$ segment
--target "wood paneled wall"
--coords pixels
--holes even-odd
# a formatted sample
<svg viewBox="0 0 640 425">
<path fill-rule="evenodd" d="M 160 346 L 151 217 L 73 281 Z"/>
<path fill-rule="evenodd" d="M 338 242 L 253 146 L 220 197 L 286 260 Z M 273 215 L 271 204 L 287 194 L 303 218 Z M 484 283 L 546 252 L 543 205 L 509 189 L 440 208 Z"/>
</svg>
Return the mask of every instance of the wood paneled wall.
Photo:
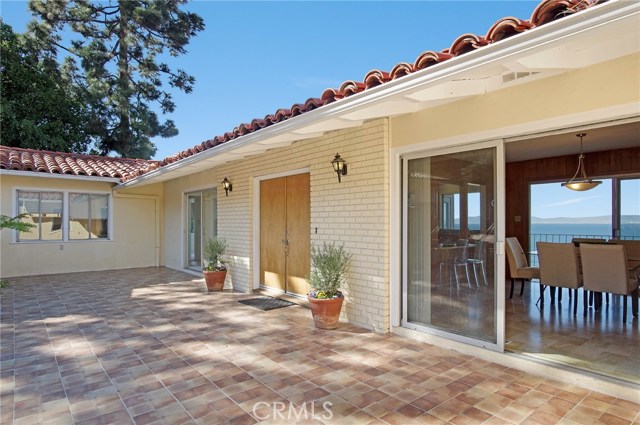
<svg viewBox="0 0 640 425">
<path fill-rule="evenodd" d="M 530 198 L 529 187 L 530 183 L 559 182 L 565 181 L 573 176 L 578 164 L 578 154 L 573 155 L 507 163 L 506 168 L 506 237 L 516 236 L 524 248 L 529 246 L 529 224 Z M 640 176 L 640 147 L 633 148 L 586 153 L 586 174 L 591 178 L 601 178 L 623 176 Z M 519 215 L 520 221 L 515 221 Z"/>
</svg>

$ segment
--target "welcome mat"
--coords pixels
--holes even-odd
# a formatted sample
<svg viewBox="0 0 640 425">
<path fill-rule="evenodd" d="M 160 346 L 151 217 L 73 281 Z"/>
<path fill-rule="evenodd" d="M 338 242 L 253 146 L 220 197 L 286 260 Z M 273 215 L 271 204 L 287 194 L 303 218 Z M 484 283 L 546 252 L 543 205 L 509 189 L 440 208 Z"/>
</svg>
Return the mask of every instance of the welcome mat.
<svg viewBox="0 0 640 425">
<path fill-rule="evenodd" d="M 271 310 L 290 306 L 296 304 L 282 299 L 266 296 L 268 297 L 261 297 L 248 299 L 238 301 L 241 303 L 258 308 L 262 310 Z"/>
</svg>

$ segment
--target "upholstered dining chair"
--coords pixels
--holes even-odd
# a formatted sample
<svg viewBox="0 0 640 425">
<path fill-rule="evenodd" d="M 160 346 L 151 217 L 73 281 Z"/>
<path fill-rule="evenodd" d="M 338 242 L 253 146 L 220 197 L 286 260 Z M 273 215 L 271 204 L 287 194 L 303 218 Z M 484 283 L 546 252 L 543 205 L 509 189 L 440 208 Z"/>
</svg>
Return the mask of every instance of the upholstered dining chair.
<svg viewBox="0 0 640 425">
<path fill-rule="evenodd" d="M 528 264 L 527 258 L 517 238 L 513 237 L 508 237 L 506 240 L 506 250 L 510 273 L 511 283 L 510 298 L 513 298 L 514 284 L 516 279 L 522 279 L 520 294 L 522 297 L 524 290 L 524 285 L 526 280 L 536 279 L 540 277 L 540 271 L 538 267 L 530 267 Z"/>
<path fill-rule="evenodd" d="M 584 289 L 598 293 L 610 293 L 624 296 L 623 303 L 623 321 L 626 321 L 627 309 L 627 295 L 632 294 L 632 310 L 633 316 L 638 316 L 638 278 L 629 276 L 626 251 L 624 245 L 608 244 L 581 244 L 580 248 L 580 252 L 582 267 Z M 587 315 L 585 307 L 585 317 Z"/>
<path fill-rule="evenodd" d="M 552 289 L 557 287 L 559 292 L 564 288 L 568 288 L 569 291 L 574 290 L 573 303 L 573 314 L 577 315 L 578 295 L 578 288 L 583 287 L 582 277 L 581 277 L 576 249 L 573 243 L 559 243 L 537 242 L 537 248 L 540 272 L 540 281 L 541 285 L 550 287 L 551 304 L 553 305 L 555 301 Z M 583 297 L 584 299 L 584 308 L 587 309 L 586 290 Z M 541 289 L 541 303 L 544 304 L 544 291 Z"/>
<path fill-rule="evenodd" d="M 628 263 L 628 267 L 632 274 L 630 277 L 634 276 L 636 271 L 640 271 L 639 266 L 640 268 L 640 240 L 610 239 L 608 242 L 621 245 L 624 245 L 627 256 Z"/>
</svg>

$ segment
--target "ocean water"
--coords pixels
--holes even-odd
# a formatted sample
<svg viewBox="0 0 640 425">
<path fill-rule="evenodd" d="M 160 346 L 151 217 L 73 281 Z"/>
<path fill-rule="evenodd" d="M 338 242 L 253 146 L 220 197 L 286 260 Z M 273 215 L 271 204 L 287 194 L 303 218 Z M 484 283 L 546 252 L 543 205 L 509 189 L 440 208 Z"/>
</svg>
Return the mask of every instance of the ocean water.
<svg viewBox="0 0 640 425">
<path fill-rule="evenodd" d="M 546 223 L 542 224 L 532 224 L 530 232 L 532 236 L 530 239 L 530 251 L 535 251 L 536 241 L 560 242 L 570 242 L 573 237 L 597 237 L 606 239 L 611 238 L 611 224 L 592 224 L 570 223 Z M 636 223 L 624 224 L 621 227 L 621 234 L 624 239 L 640 239 L 640 224 Z"/>
<path fill-rule="evenodd" d="M 555 223 L 545 223 L 543 224 L 532 224 L 530 233 L 535 234 L 566 235 L 583 236 L 602 236 L 611 237 L 611 224 L 607 224 Z M 623 236 L 640 238 L 640 224 L 634 223 L 632 224 L 623 224 L 621 227 L 621 233 Z"/>
</svg>

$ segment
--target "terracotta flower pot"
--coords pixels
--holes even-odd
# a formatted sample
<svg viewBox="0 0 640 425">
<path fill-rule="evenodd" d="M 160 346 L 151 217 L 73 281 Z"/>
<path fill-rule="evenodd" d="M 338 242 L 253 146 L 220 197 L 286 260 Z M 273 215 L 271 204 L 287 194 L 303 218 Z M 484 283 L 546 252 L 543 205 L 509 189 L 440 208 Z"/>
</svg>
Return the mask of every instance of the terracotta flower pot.
<svg viewBox="0 0 640 425">
<path fill-rule="evenodd" d="M 321 329 L 334 329 L 338 326 L 339 317 L 344 297 L 329 299 L 320 299 L 308 297 L 308 299 L 311 309 L 315 327 Z"/>
<path fill-rule="evenodd" d="M 223 290 L 225 278 L 228 271 L 224 270 L 222 271 L 203 271 L 204 276 L 206 285 L 209 292 L 219 292 Z"/>
</svg>

